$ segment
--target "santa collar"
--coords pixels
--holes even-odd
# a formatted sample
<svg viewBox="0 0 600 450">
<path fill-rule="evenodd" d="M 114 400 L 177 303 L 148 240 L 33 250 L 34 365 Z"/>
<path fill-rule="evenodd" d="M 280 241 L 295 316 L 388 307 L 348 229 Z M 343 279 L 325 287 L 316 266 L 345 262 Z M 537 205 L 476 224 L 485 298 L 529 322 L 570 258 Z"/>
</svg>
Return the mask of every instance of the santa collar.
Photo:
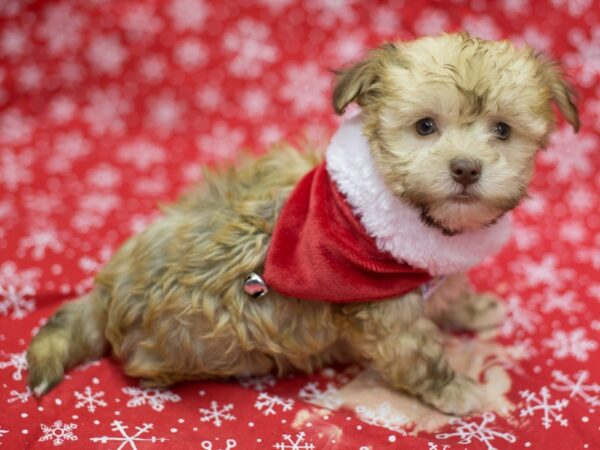
<svg viewBox="0 0 600 450">
<path fill-rule="evenodd" d="M 449 236 L 422 221 L 421 212 L 403 201 L 389 191 L 373 163 L 368 142 L 362 131 L 362 120 L 357 116 L 343 122 L 327 149 L 325 162 L 311 171 L 299 182 L 283 207 L 274 229 L 265 264 L 263 276 L 269 287 L 290 297 L 335 302 L 369 301 L 398 297 L 418 287 L 435 276 L 466 271 L 488 256 L 498 251 L 509 237 L 511 226 L 510 214 L 504 215 L 494 224 L 482 229 Z"/>
</svg>

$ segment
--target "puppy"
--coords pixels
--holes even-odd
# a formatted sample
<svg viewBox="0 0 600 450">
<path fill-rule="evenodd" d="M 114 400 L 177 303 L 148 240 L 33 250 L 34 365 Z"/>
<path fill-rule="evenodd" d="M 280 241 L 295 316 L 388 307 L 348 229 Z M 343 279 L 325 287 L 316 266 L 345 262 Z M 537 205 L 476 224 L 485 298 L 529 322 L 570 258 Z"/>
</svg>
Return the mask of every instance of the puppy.
<svg viewBox="0 0 600 450">
<path fill-rule="evenodd" d="M 357 65 L 339 72 L 333 96 L 334 111 L 340 115 L 352 101 L 361 106 L 360 114 L 345 121 L 331 142 L 323 163 L 316 156 L 283 147 L 235 170 L 208 174 L 204 184 L 167 210 L 165 216 L 125 243 L 97 276 L 94 288 L 87 295 L 61 306 L 35 336 L 28 350 L 29 386 L 40 396 L 61 380 L 65 370 L 87 359 L 100 358 L 109 347 L 128 375 L 142 378 L 147 386 L 166 386 L 180 381 L 281 373 L 294 369 L 309 372 L 329 362 L 353 359 L 372 365 L 391 386 L 411 393 L 443 412 L 463 415 L 481 407 L 476 382 L 454 372 L 447 362 L 439 326 L 472 330 L 498 325 L 504 310 L 493 296 L 472 292 L 462 273 L 502 246 L 510 230 L 510 212 L 524 196 L 534 169 L 534 154 L 545 145 L 553 126 L 553 102 L 576 130 L 580 124 L 570 88 L 553 63 L 527 49 L 516 49 L 508 42 L 490 42 L 458 33 L 382 45 Z"/>
</svg>

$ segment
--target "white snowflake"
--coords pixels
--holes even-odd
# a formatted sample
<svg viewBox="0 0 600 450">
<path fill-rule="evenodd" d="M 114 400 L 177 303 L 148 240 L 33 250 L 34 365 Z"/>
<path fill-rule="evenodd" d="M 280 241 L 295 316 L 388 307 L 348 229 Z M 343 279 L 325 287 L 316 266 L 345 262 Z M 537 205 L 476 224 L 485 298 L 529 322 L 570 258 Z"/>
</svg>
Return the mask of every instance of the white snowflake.
<svg viewBox="0 0 600 450">
<path fill-rule="evenodd" d="M 276 383 L 276 379 L 273 375 L 269 375 L 249 377 L 239 378 L 238 379 L 239 384 L 243 387 L 253 389 L 257 391 L 265 391 L 269 387 L 274 387 Z"/>
<path fill-rule="evenodd" d="M 299 391 L 298 396 L 304 401 L 326 408 L 334 410 L 338 408 L 342 403 L 342 401 L 338 394 L 338 390 L 332 383 L 328 383 L 325 390 L 320 390 L 317 382 L 309 382 Z"/>
<path fill-rule="evenodd" d="M 106 163 L 102 163 L 87 171 L 86 176 L 86 180 L 89 185 L 95 188 L 106 189 L 110 189 L 118 187 L 121 183 L 122 179 L 120 171 L 116 167 Z"/>
<path fill-rule="evenodd" d="M 485 412 L 480 423 L 472 422 L 469 423 L 462 419 L 451 419 L 449 424 L 457 425 L 455 431 L 451 433 L 442 433 L 435 436 L 439 439 L 460 438 L 459 444 L 471 444 L 473 440 L 481 442 L 486 445 L 487 450 L 497 450 L 492 443 L 496 438 L 504 440 L 510 443 L 516 442 L 516 437 L 510 433 L 498 431 L 488 426 L 495 421 L 495 414 L 489 412 Z"/>
<path fill-rule="evenodd" d="M 468 15 L 463 19 L 462 24 L 463 28 L 473 36 L 479 37 L 485 39 L 492 40 L 496 40 L 500 38 L 501 34 L 500 30 L 492 17 L 485 15 Z"/>
<path fill-rule="evenodd" d="M 130 437 L 127 431 L 130 426 L 124 425 L 122 421 L 115 420 L 111 423 L 112 429 L 110 430 L 119 432 L 120 436 L 111 437 L 107 436 L 96 437 L 90 438 L 90 441 L 104 444 L 112 442 L 119 442 L 122 444 L 115 450 L 123 450 L 128 444 L 128 449 L 137 450 L 136 442 L 164 443 L 168 440 L 167 438 L 154 436 L 146 438 L 139 437 L 143 434 L 148 432 L 153 428 L 152 424 L 144 423 L 142 427 L 136 425 L 136 433 Z"/>
<path fill-rule="evenodd" d="M 580 303 L 575 301 L 577 296 L 576 292 L 572 291 L 568 291 L 563 293 L 559 293 L 551 290 L 546 290 L 540 297 L 539 303 L 540 303 L 542 312 L 549 313 L 557 310 L 566 314 L 583 310 L 583 305 Z"/>
<path fill-rule="evenodd" d="M 382 6 L 376 6 L 370 9 L 371 26 L 369 30 L 374 32 L 381 36 L 390 37 L 396 34 L 401 26 L 400 22 L 401 18 L 396 10 L 390 7 L 384 5 Z"/>
<path fill-rule="evenodd" d="M 153 388 L 145 388 L 147 389 L 132 387 L 126 387 L 121 390 L 126 394 L 132 397 L 127 403 L 127 407 L 136 407 L 147 404 L 156 411 L 162 411 L 166 402 L 178 402 L 182 399 L 179 395 L 175 394 L 170 391 Z"/>
<path fill-rule="evenodd" d="M 195 98 L 195 102 L 198 108 L 202 110 L 214 111 L 220 108 L 225 99 L 222 90 L 219 85 L 215 84 L 209 84 L 198 89 Z"/>
<path fill-rule="evenodd" d="M 59 3 L 45 7 L 43 15 L 43 21 L 37 29 L 37 33 L 42 42 L 44 42 L 50 55 L 57 55 L 80 48 L 82 40 L 82 31 L 86 24 L 85 16 L 77 12 L 70 3 Z"/>
<path fill-rule="evenodd" d="M 59 239 L 58 234 L 54 229 L 46 224 L 43 229 L 35 229 L 21 239 L 19 243 L 19 251 L 24 252 L 31 249 L 31 255 L 34 260 L 39 261 L 45 257 L 47 249 L 57 253 L 61 252 L 65 249 L 63 242 Z"/>
<path fill-rule="evenodd" d="M 569 191 L 567 195 L 567 203 L 571 209 L 577 212 L 587 212 L 597 204 L 596 194 L 590 187 L 583 185 L 578 186 L 573 186 Z"/>
<path fill-rule="evenodd" d="M 529 0 L 502 0 L 502 5 L 503 9 L 509 13 L 522 13 L 526 12 L 529 8 Z"/>
<path fill-rule="evenodd" d="M 6 361 L 0 362 L 0 369 L 5 369 L 13 366 L 14 371 L 12 375 L 13 380 L 19 381 L 23 379 L 23 373 L 28 367 L 26 356 L 26 351 L 18 353 L 11 353 L 7 354 L 10 360 Z M 0 355 L 4 357 L 3 351 Z"/>
<path fill-rule="evenodd" d="M 223 160 L 233 159 L 239 150 L 241 144 L 244 142 L 245 134 L 243 130 L 239 128 L 233 128 L 224 122 L 218 121 L 212 128 L 210 134 L 203 135 L 198 137 L 196 142 L 201 151 L 203 156 L 209 156 L 216 159 Z"/>
<path fill-rule="evenodd" d="M 501 334 L 506 337 L 511 336 L 520 330 L 528 333 L 532 333 L 536 331 L 538 325 L 541 321 L 541 316 L 524 305 L 522 299 L 516 295 L 512 295 L 506 300 L 505 305 L 507 309 L 507 316 L 501 327 Z"/>
<path fill-rule="evenodd" d="M 44 434 L 44 435 L 39 438 L 39 442 L 48 441 L 52 441 L 54 446 L 58 446 L 62 445 L 66 441 L 75 441 L 78 439 L 76 435 L 73 434 L 73 430 L 77 428 L 77 425 L 73 423 L 68 424 L 64 423 L 60 420 L 56 421 L 50 426 L 41 423 L 41 428 Z"/>
<path fill-rule="evenodd" d="M 121 26 L 125 29 L 129 39 L 136 41 L 144 40 L 148 41 L 163 28 L 163 20 L 155 14 L 155 7 L 147 4 L 131 4 L 129 9 L 126 10 L 120 21 Z"/>
<path fill-rule="evenodd" d="M 105 394 L 101 391 L 94 393 L 90 386 L 86 386 L 83 392 L 75 391 L 74 395 L 78 401 L 75 405 L 75 408 L 79 408 L 86 407 L 89 412 L 95 412 L 97 407 L 103 407 L 108 405 L 102 398 Z"/>
<path fill-rule="evenodd" d="M 53 150 L 50 156 L 45 160 L 46 170 L 51 173 L 58 173 L 70 171 L 74 162 L 84 156 L 90 153 L 91 149 L 91 142 L 79 131 L 75 131 L 56 135 Z"/>
<path fill-rule="evenodd" d="M 534 260 L 528 257 L 524 257 L 520 260 L 510 265 L 510 270 L 514 273 L 521 276 L 529 287 L 536 287 L 542 285 L 550 287 L 556 290 L 561 289 L 567 281 L 572 279 L 575 275 L 574 269 L 568 268 L 558 268 L 558 258 L 554 255 L 549 254 L 542 257 L 541 261 Z"/>
<path fill-rule="evenodd" d="M 242 18 L 235 24 L 235 28 L 227 32 L 223 38 L 223 46 L 228 52 L 233 53 L 233 58 L 229 64 L 229 69 L 233 75 L 242 78 L 256 78 L 262 74 L 265 66 L 276 61 L 278 54 L 277 48 L 269 42 L 270 32 L 270 28 L 262 23 L 249 18 Z"/>
<path fill-rule="evenodd" d="M 110 34 L 112 35 L 99 35 L 92 38 L 87 50 L 86 56 L 90 63 L 99 73 L 114 76 L 118 75 L 121 72 L 122 68 L 128 57 L 128 50 L 121 44 L 119 36 Z"/>
<path fill-rule="evenodd" d="M 35 303 L 32 298 L 36 293 L 37 281 L 41 274 L 39 269 L 29 269 L 21 271 L 17 271 L 15 263 L 11 261 L 6 261 L 0 267 L 0 315 L 7 316 L 10 312 L 10 318 L 15 319 L 22 319 L 29 313 L 35 309 Z"/>
<path fill-rule="evenodd" d="M 355 410 L 360 420 L 371 425 L 382 427 L 401 434 L 405 436 L 406 432 L 403 427 L 408 423 L 408 419 L 403 415 L 393 411 L 389 403 L 385 402 L 372 409 L 362 405 L 357 406 Z"/>
<path fill-rule="evenodd" d="M 144 171 L 156 164 L 164 162 L 166 155 L 166 150 L 162 147 L 152 142 L 142 138 L 128 142 L 120 147 L 118 148 L 117 155 L 119 161 L 131 164 L 139 170 Z"/>
<path fill-rule="evenodd" d="M 182 121 L 181 119 L 184 114 L 182 103 L 178 101 L 172 92 L 164 92 L 158 95 L 150 97 L 147 101 L 147 108 L 148 112 L 147 117 L 147 121 L 150 126 L 164 132 L 169 132 L 181 125 Z"/>
<path fill-rule="evenodd" d="M 555 390 L 569 393 L 569 398 L 581 398 L 592 407 L 596 407 L 600 406 L 600 396 L 591 394 L 600 394 L 600 384 L 595 383 L 591 384 L 585 384 L 589 378 L 589 373 L 586 369 L 575 373 L 573 379 L 560 370 L 555 370 L 551 373 L 556 382 L 549 386 Z"/>
<path fill-rule="evenodd" d="M 0 428 L 0 438 L 3 438 L 1 437 L 9 432 L 10 431 L 6 430 Z"/>
<path fill-rule="evenodd" d="M 63 124 L 71 120 L 75 115 L 77 110 L 77 106 L 73 99 L 65 95 L 59 94 L 49 101 L 48 111 L 48 115 L 52 120 L 58 124 Z"/>
<path fill-rule="evenodd" d="M 26 388 L 26 390 L 22 392 L 20 392 L 16 390 L 11 390 L 9 395 L 11 396 L 7 399 L 7 403 L 12 403 L 16 402 L 25 403 L 31 398 L 32 398 L 32 391 L 28 388 Z"/>
<path fill-rule="evenodd" d="M 15 108 L 11 108 L 4 111 L 0 116 L 0 142 L 13 145 L 28 143 L 31 136 L 33 127 L 31 119 L 23 114 L 21 111 Z M 2 176 L 6 176 L 6 173 L 2 173 Z"/>
<path fill-rule="evenodd" d="M 330 28 L 339 22 L 348 24 L 353 23 L 356 19 L 356 14 L 352 7 L 358 0 L 308 0 L 304 3 L 311 13 L 310 17 L 314 17 L 319 25 L 326 28 Z"/>
<path fill-rule="evenodd" d="M 89 104 L 83 108 L 82 118 L 88 125 L 92 133 L 100 136 L 108 133 L 119 134 L 123 132 L 125 127 L 125 123 L 124 116 L 130 112 L 132 108 L 131 103 L 124 95 L 120 87 L 115 85 L 111 85 L 103 89 L 97 88 L 92 89 L 89 94 Z"/>
<path fill-rule="evenodd" d="M 148 55 L 142 59 L 139 66 L 139 70 L 146 82 L 151 83 L 157 83 L 163 80 L 166 74 L 167 68 L 167 64 L 164 56 L 160 55 Z"/>
<path fill-rule="evenodd" d="M 528 390 L 520 391 L 519 394 L 526 403 L 524 407 L 520 411 L 520 417 L 534 416 L 538 410 L 542 412 L 542 424 L 545 429 L 549 429 L 553 422 L 557 423 L 562 426 L 568 426 L 568 420 L 562 417 L 561 411 L 568 405 L 569 401 L 566 399 L 558 400 L 553 403 L 550 403 L 550 394 L 547 388 L 544 386 L 539 390 L 539 395 Z"/>
<path fill-rule="evenodd" d="M 273 447 L 278 450 L 314 450 L 316 448 L 312 442 L 305 440 L 305 432 L 298 432 L 293 438 L 291 435 L 285 434 L 282 437 L 282 442 L 276 443 Z"/>
<path fill-rule="evenodd" d="M 521 35 L 514 36 L 511 40 L 519 47 L 526 47 L 524 46 L 532 47 L 539 51 L 550 52 L 552 45 L 552 40 L 551 36 L 534 26 L 526 26 Z"/>
<path fill-rule="evenodd" d="M 191 71 L 196 69 L 207 62 L 208 58 L 208 49 L 199 39 L 189 38 L 179 42 L 179 43 L 174 50 L 174 61 L 186 71 Z"/>
<path fill-rule="evenodd" d="M 271 395 L 263 392 L 259 394 L 259 395 L 254 405 L 257 409 L 261 411 L 265 415 L 272 415 L 276 414 L 276 407 L 280 407 L 282 412 L 291 410 L 294 404 L 294 399 L 285 399 L 275 395 Z"/>
<path fill-rule="evenodd" d="M 424 10 L 414 24 L 414 28 L 418 35 L 431 35 L 438 34 L 446 30 L 450 24 L 449 18 L 447 12 L 437 9 L 428 8 Z"/>
<path fill-rule="evenodd" d="M 540 161 L 546 165 L 553 166 L 553 173 L 558 181 L 567 181 L 591 174 L 593 166 L 591 158 L 598 145 L 598 140 L 594 135 L 581 133 L 576 135 L 570 127 L 564 126 L 550 137 L 550 144 L 545 152 L 540 155 Z M 565 152 L 568 152 L 569 157 L 565 159 Z"/>
<path fill-rule="evenodd" d="M 294 0 L 259 0 L 259 3 L 263 4 L 266 7 L 275 14 L 277 14 L 294 2 Z"/>
<path fill-rule="evenodd" d="M 557 330 L 553 331 L 552 338 L 543 340 L 542 344 L 549 348 L 554 349 L 553 354 L 554 358 L 563 359 L 569 357 L 573 357 L 577 360 L 583 362 L 587 361 L 589 356 L 588 353 L 594 351 L 598 348 L 598 344 L 595 340 L 587 339 L 586 334 L 587 330 L 581 327 L 570 332 L 561 330 Z"/>
<path fill-rule="evenodd" d="M 286 80 L 280 90 L 282 98 L 290 102 L 292 108 L 297 114 L 301 115 L 311 113 L 322 109 L 326 106 L 322 100 L 325 96 L 330 86 L 330 80 L 328 76 L 320 70 L 319 66 L 312 61 L 302 64 L 291 64 L 286 67 L 285 72 Z"/>
<path fill-rule="evenodd" d="M 200 30 L 209 14 L 208 6 L 203 0 L 172 0 L 167 10 L 167 13 L 171 18 L 176 29 L 181 31 L 190 30 Z"/>
<path fill-rule="evenodd" d="M 513 231 L 513 236 L 518 249 L 525 251 L 529 250 L 537 246 L 541 239 L 540 235 L 539 228 L 532 226 L 525 226 L 521 224 L 515 224 Z"/>
<path fill-rule="evenodd" d="M 342 35 L 328 44 L 325 53 L 327 59 L 332 65 L 341 66 L 357 60 L 365 54 L 366 42 L 367 37 L 365 33 L 358 30 L 349 35 Z"/>
<path fill-rule="evenodd" d="M 576 257 L 578 262 L 589 263 L 596 270 L 600 270 L 600 248 L 591 247 L 593 248 L 580 248 L 577 250 Z"/>
<path fill-rule="evenodd" d="M 568 11 L 569 15 L 574 16 L 579 16 L 585 12 L 589 7 L 592 3 L 592 0 L 551 0 L 552 4 L 557 7 L 563 6 L 567 6 Z"/>
<path fill-rule="evenodd" d="M 231 421 L 237 419 L 233 415 L 228 412 L 234 408 L 233 404 L 227 404 L 220 407 L 217 401 L 211 401 L 210 409 L 200 408 L 199 410 L 202 415 L 203 416 L 199 419 L 203 422 L 210 422 L 217 427 L 221 426 L 223 420 L 227 421 Z"/>
<path fill-rule="evenodd" d="M 30 45 L 29 40 L 29 36 L 21 28 L 14 26 L 6 26 L 0 36 L 0 54 L 15 57 L 24 54 Z"/>
<path fill-rule="evenodd" d="M 258 120 L 264 115 L 268 108 L 270 101 L 269 97 L 263 89 L 255 88 L 247 91 L 242 94 L 240 104 L 245 115 L 251 119 Z"/>
<path fill-rule="evenodd" d="M 33 154 L 28 151 L 23 151 L 17 152 L 10 148 L 0 148 L 0 184 L 8 191 L 16 191 L 20 186 L 30 184 L 33 179 L 33 174 L 31 167 L 34 161 Z"/>
</svg>

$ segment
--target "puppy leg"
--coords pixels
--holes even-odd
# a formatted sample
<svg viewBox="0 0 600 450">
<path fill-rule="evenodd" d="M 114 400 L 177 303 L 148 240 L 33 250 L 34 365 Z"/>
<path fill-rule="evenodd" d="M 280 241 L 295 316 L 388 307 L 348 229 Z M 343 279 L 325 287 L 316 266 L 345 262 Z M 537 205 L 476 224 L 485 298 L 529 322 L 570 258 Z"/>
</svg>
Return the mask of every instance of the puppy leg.
<svg viewBox="0 0 600 450">
<path fill-rule="evenodd" d="M 364 310 L 355 312 L 348 328 L 348 337 L 350 346 L 368 360 L 393 387 L 405 390 L 412 394 L 420 396 L 423 400 L 445 413 L 462 415 L 478 410 L 482 405 L 478 386 L 473 380 L 456 373 L 450 366 L 445 354 L 442 335 L 435 324 L 421 315 L 421 298 L 416 295 L 410 295 L 399 300 L 374 303 L 366 306 Z"/>
<path fill-rule="evenodd" d="M 506 309 L 501 300 L 489 293 L 478 293 L 473 290 L 465 274 L 459 274 L 446 277 L 443 283 L 425 302 L 425 315 L 445 329 L 475 331 L 498 326 L 506 316 Z"/>
</svg>

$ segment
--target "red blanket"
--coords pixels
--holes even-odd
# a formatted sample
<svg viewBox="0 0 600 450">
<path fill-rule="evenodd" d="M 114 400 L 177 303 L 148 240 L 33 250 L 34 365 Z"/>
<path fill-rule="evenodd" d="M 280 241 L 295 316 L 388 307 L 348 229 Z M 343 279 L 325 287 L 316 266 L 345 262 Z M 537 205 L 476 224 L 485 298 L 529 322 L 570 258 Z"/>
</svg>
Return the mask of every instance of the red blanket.
<svg viewBox="0 0 600 450">
<path fill-rule="evenodd" d="M 133 1 L 102 0 L 70 1 L 3 0 L 0 11 L 0 449 L 311 449 L 421 449 L 600 448 L 598 409 L 600 405 L 600 317 L 600 151 L 600 2 L 593 0 L 512 0 L 359 2 L 355 0 L 264 0 L 251 2 L 193 0 Z M 405 38 L 459 28 L 487 38 L 507 38 L 547 51 L 562 60 L 580 94 L 583 128 L 576 136 L 561 122 L 546 152 L 541 153 L 530 197 L 517 211 L 514 239 L 500 255 L 473 272 L 473 280 L 483 289 L 493 290 L 508 300 L 509 317 L 497 336 L 457 337 L 448 344 L 455 366 L 480 379 L 489 399 L 485 412 L 461 419 L 445 417 L 387 388 L 371 372 L 358 367 L 330 367 L 311 376 L 266 377 L 221 383 L 185 383 L 167 391 L 145 390 L 121 373 L 118 364 L 107 358 L 72 370 L 65 381 L 39 401 L 27 392 L 24 351 L 37 327 L 60 303 L 89 289 L 93 275 L 122 241 L 157 216 L 157 202 L 170 200 L 199 177 L 198 165 L 234 160 L 244 145 L 261 152 L 277 138 L 307 135 L 314 140 L 327 139 L 336 122 L 330 107 L 331 70 L 360 57 L 365 49 L 392 37 Z"/>
</svg>

